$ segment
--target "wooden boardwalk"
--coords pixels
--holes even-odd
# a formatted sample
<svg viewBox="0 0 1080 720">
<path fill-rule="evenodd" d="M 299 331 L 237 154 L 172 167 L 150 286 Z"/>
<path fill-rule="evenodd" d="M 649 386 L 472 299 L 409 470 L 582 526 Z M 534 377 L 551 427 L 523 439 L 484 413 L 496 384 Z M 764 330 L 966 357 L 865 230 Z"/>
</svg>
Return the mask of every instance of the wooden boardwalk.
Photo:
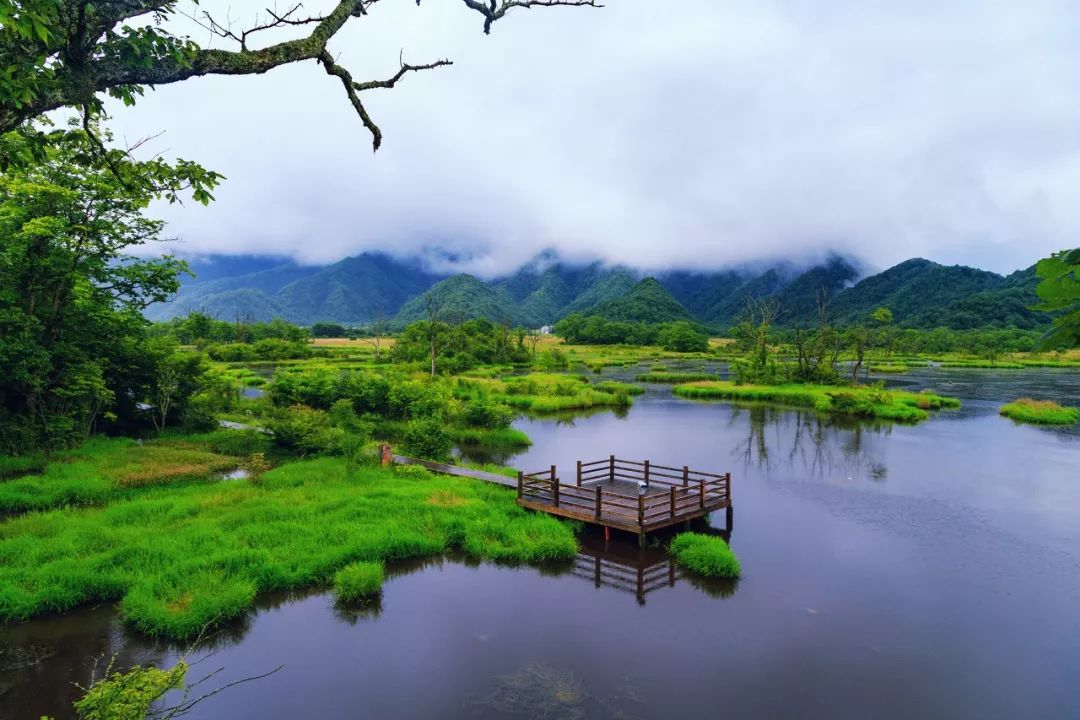
<svg viewBox="0 0 1080 720">
<path fill-rule="evenodd" d="M 637 534 L 642 545 L 646 533 L 705 516 L 719 509 L 731 509 L 730 472 L 723 475 L 653 464 L 649 461 L 639 462 L 610 457 L 604 460 L 577 463 L 574 484 L 561 483 L 555 465 L 545 471 L 527 474 L 519 472 L 517 480 L 518 505 L 539 511 Z"/>
</svg>

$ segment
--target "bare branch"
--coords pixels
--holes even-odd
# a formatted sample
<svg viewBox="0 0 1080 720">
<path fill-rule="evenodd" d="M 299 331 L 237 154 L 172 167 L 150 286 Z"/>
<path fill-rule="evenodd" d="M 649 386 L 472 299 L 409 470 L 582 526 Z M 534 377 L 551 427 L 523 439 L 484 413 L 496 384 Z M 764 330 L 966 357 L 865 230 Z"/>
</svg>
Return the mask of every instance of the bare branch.
<svg viewBox="0 0 1080 720">
<path fill-rule="evenodd" d="M 324 67 L 327 73 L 339 78 L 350 102 L 364 125 L 371 133 L 373 137 L 373 149 L 378 150 L 382 141 L 382 133 L 369 114 L 361 101 L 358 93 L 366 90 L 378 88 L 392 88 L 407 72 L 431 69 L 442 66 L 454 64 L 449 60 L 443 59 L 424 65 L 410 65 L 403 62 L 399 56 L 400 70 L 387 80 L 358 83 L 354 81 L 350 72 L 336 62 L 329 52 L 324 50 L 317 59 Z"/>
</svg>

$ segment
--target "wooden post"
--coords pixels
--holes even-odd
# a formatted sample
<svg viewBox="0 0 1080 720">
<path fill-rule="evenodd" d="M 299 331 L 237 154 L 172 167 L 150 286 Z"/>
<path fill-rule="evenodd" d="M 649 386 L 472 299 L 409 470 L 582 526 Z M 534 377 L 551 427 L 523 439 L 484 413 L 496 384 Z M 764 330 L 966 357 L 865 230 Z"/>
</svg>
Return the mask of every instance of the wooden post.
<svg viewBox="0 0 1080 720">
<path fill-rule="evenodd" d="M 650 474 L 650 461 L 645 459 L 644 464 L 644 481 L 647 488 L 649 486 Z"/>
<path fill-rule="evenodd" d="M 669 556 L 668 563 L 668 569 L 669 587 L 674 587 L 676 579 L 675 572 L 675 566 L 673 562 Z"/>
<path fill-rule="evenodd" d="M 519 470 L 517 474 L 517 495 L 518 499 L 521 499 L 523 495 L 523 481 L 524 473 Z"/>
<path fill-rule="evenodd" d="M 609 480 L 614 483 L 615 477 L 615 456 L 610 454 L 609 461 Z"/>
<path fill-rule="evenodd" d="M 705 480 L 701 479 L 699 482 L 699 489 L 700 495 L 699 499 L 700 503 L 700 507 L 703 511 L 705 507 Z"/>
<path fill-rule="evenodd" d="M 683 468 L 683 486 L 688 488 L 689 482 L 689 470 L 688 466 L 684 465 Z"/>
<path fill-rule="evenodd" d="M 393 458 L 391 445 L 387 443 L 383 443 L 380 445 L 381 461 L 381 466 L 386 467 L 392 464 Z"/>
<path fill-rule="evenodd" d="M 552 465 L 550 468 L 550 475 L 551 481 L 553 502 L 555 507 L 558 507 L 559 503 L 559 488 L 558 479 L 556 476 L 556 466 Z"/>
<path fill-rule="evenodd" d="M 602 491 L 600 486 L 595 487 L 595 515 L 597 520 L 601 519 L 602 511 Z"/>
<path fill-rule="evenodd" d="M 676 489 L 673 485 L 670 488 L 670 514 L 673 519 L 676 514 Z"/>
<path fill-rule="evenodd" d="M 579 488 L 582 484 L 582 461 L 578 460 L 577 463 L 577 481 L 576 483 Z"/>
<path fill-rule="evenodd" d="M 731 498 L 731 475 L 729 471 L 725 476 L 726 496 L 727 500 L 730 506 Z"/>
<path fill-rule="evenodd" d="M 639 527 L 644 531 L 644 503 L 645 497 L 643 494 L 639 494 L 638 497 L 639 502 L 638 513 L 638 519 Z"/>
</svg>

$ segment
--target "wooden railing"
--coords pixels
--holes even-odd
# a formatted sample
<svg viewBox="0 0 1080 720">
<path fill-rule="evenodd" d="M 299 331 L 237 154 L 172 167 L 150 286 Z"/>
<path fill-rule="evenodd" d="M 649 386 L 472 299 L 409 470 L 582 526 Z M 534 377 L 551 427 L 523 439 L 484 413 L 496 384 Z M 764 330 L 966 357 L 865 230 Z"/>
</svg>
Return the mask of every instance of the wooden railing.
<svg viewBox="0 0 1080 720">
<path fill-rule="evenodd" d="M 574 485 L 563 484 L 558 477 L 556 465 L 544 472 L 518 474 L 518 499 L 528 503 L 538 503 L 560 510 L 559 514 L 602 523 L 628 526 L 643 530 L 651 526 L 669 524 L 677 518 L 697 517 L 715 509 L 730 506 L 730 473 L 723 475 L 653 464 L 649 461 L 628 461 L 611 456 L 603 461 L 578 462 Z"/>
</svg>

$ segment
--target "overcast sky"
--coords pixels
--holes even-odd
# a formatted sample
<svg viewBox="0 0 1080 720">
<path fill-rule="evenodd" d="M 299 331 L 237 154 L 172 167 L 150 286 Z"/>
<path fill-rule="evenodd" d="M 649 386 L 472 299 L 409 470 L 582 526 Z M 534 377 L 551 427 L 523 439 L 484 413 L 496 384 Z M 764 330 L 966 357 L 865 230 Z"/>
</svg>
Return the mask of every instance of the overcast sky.
<svg viewBox="0 0 1080 720">
<path fill-rule="evenodd" d="M 1080 239 L 1080 2 L 1048 0 L 862 0 L 609 0 L 607 8 L 516 10 L 483 36 L 480 17 L 455 0 L 384 0 L 332 41 L 333 50 L 358 79 L 387 77 L 396 70 L 399 50 L 414 64 L 448 56 L 455 65 L 409 77 L 394 90 L 368 92 L 365 101 L 386 137 L 377 154 L 336 81 L 313 62 L 281 68 L 261 77 L 197 79 L 153 91 L 132 110 L 115 108 L 114 128 L 129 141 L 164 130 L 154 149 L 200 162 L 229 176 L 212 205 L 159 208 L 181 253 L 274 253 L 317 264 L 376 248 L 400 254 L 451 252 L 470 259 L 465 269 L 488 275 L 508 270 L 549 246 L 571 258 L 597 258 L 649 268 L 715 267 L 746 260 L 811 257 L 832 249 L 853 254 L 880 269 L 914 255 L 1008 272 Z M 204 2 L 202 8 L 228 5 L 239 27 L 265 4 Z M 309 0 L 313 12 L 333 3 Z M 206 45 L 206 32 L 192 31 L 193 38 Z"/>
</svg>

